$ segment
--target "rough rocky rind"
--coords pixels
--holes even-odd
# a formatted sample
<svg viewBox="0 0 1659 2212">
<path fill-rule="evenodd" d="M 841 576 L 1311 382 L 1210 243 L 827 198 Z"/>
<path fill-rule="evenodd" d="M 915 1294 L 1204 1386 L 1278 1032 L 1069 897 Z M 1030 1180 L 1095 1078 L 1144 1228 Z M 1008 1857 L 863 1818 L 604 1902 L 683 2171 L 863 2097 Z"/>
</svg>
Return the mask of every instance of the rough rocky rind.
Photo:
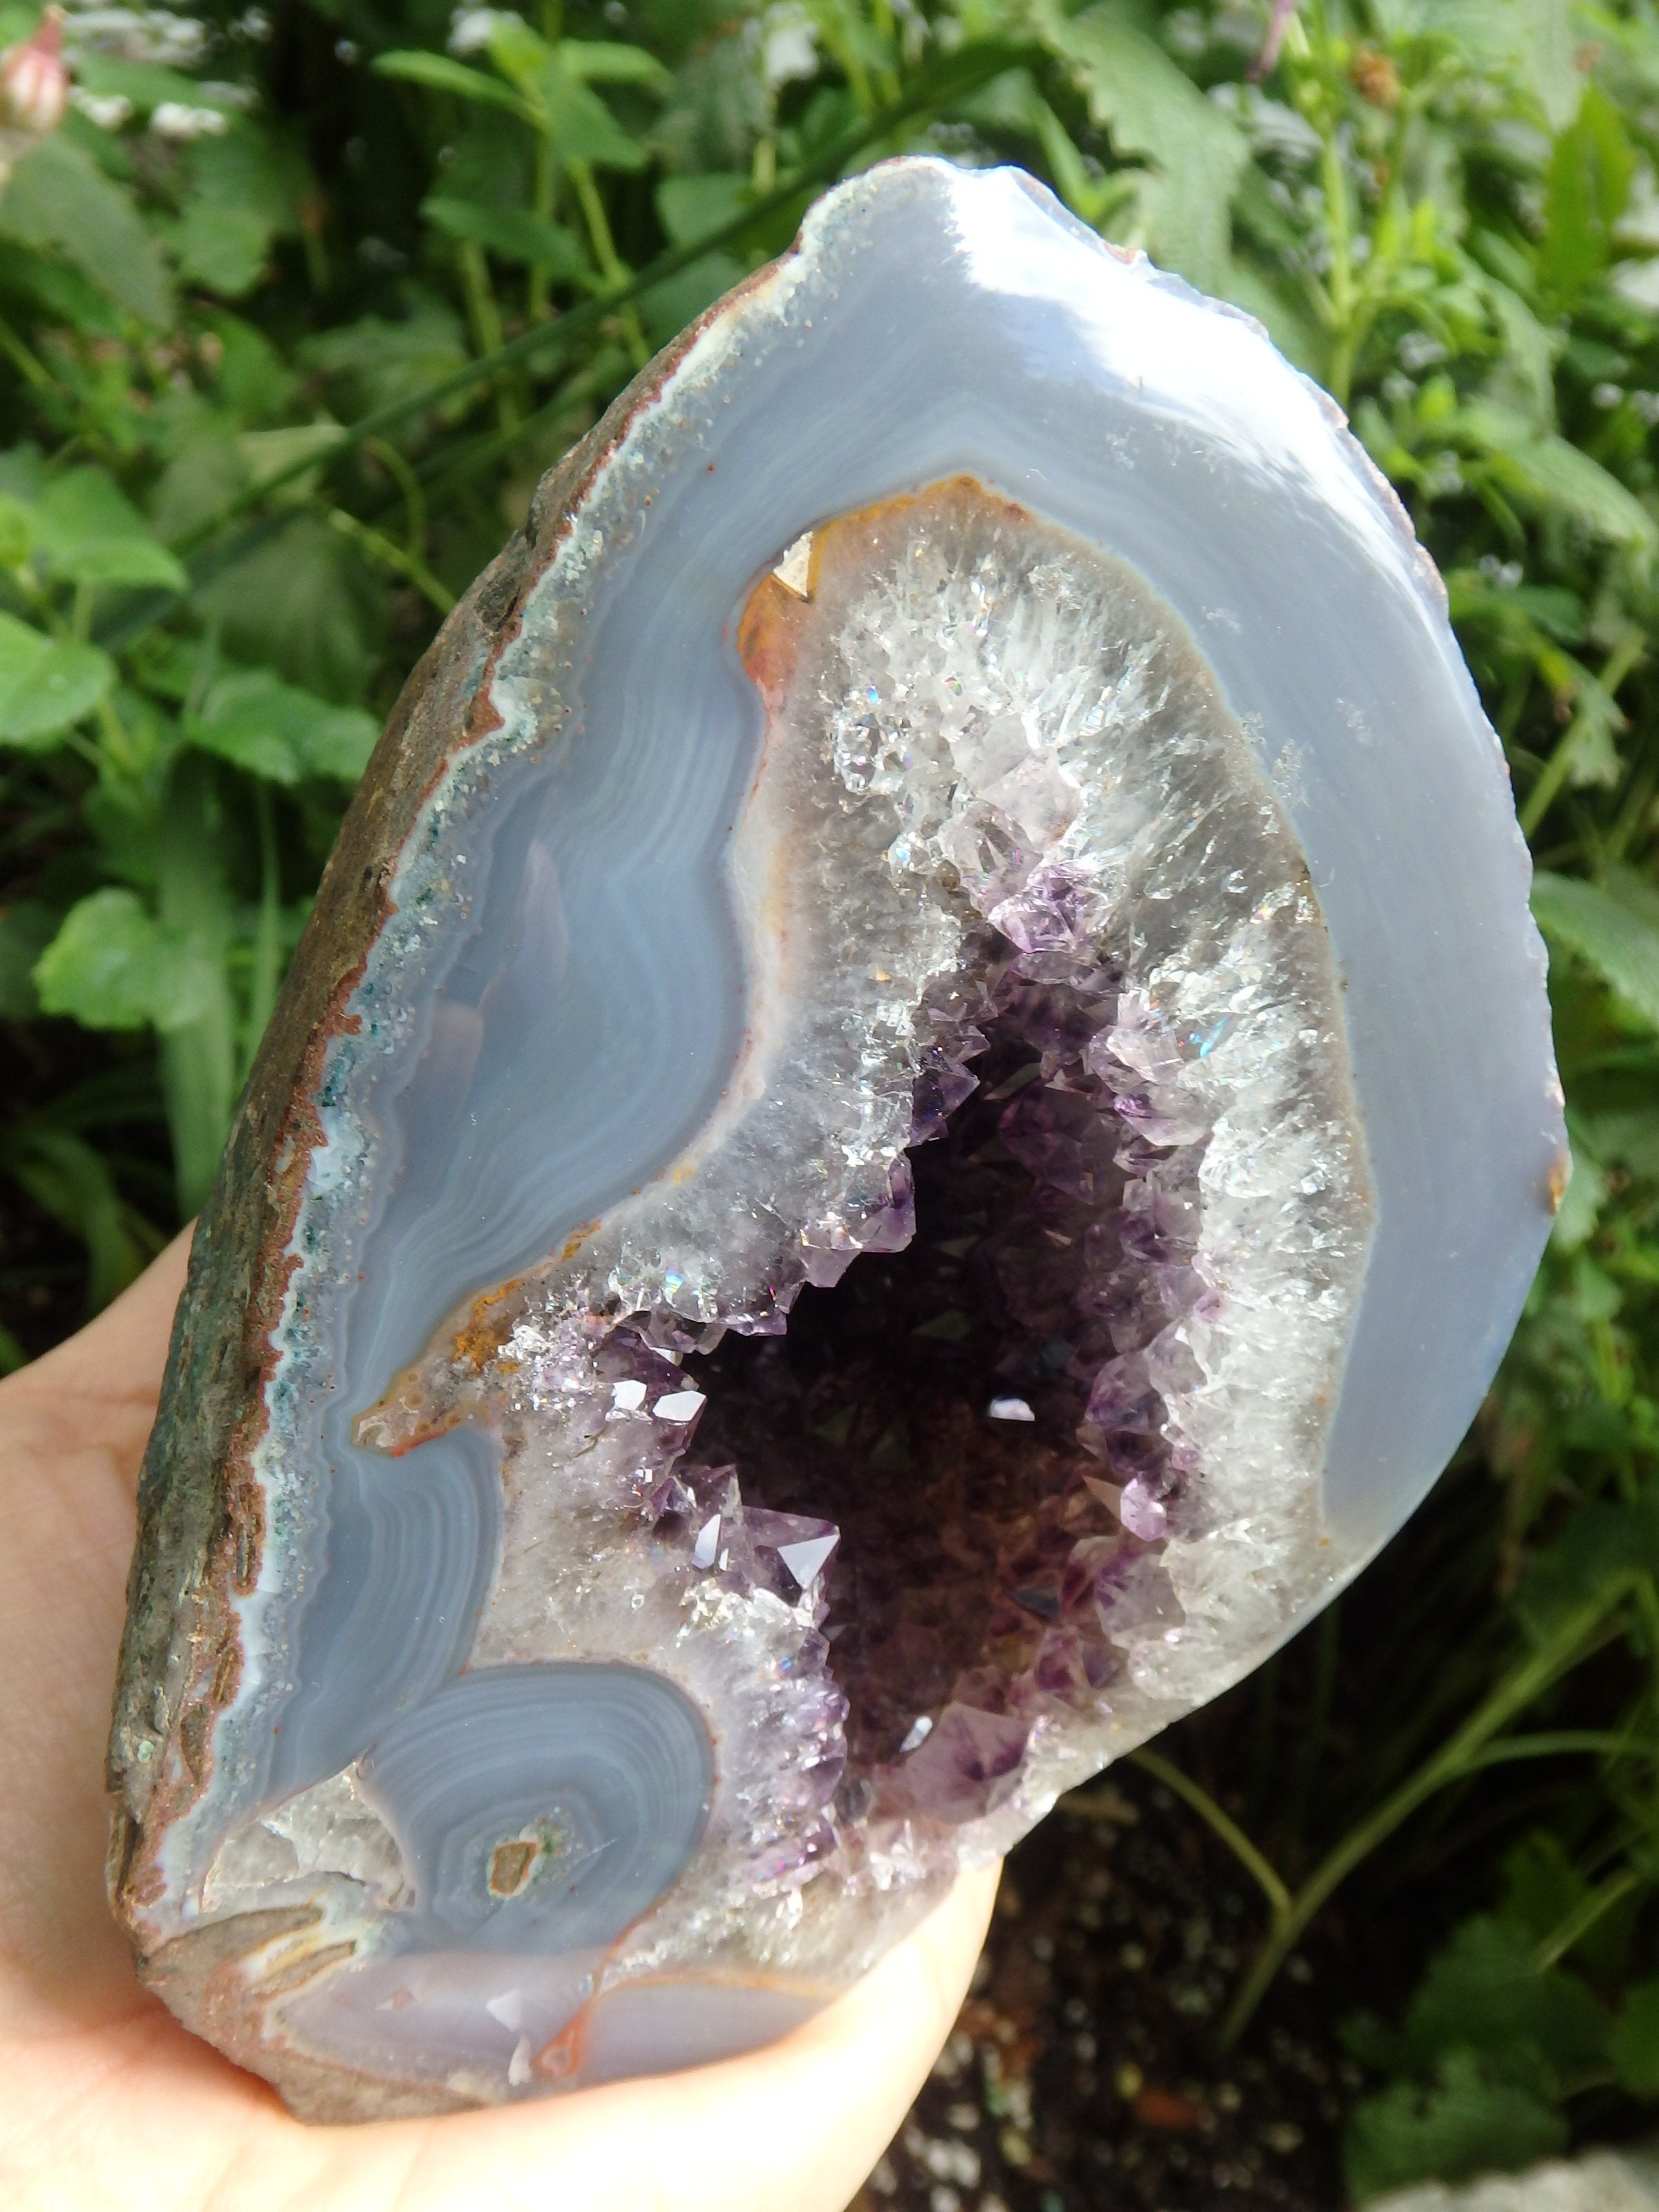
<svg viewBox="0 0 1659 2212">
<path fill-rule="evenodd" d="M 138 1517 L 107 1762 L 107 1784 L 115 1799 L 107 1875 L 112 1907 L 133 1942 L 145 1979 L 172 1979 L 146 1911 L 162 1886 L 151 1858 L 173 1815 L 198 1796 L 210 1769 L 214 1717 L 235 1697 L 242 1659 L 232 1596 L 256 1583 L 263 1534 L 260 1494 L 248 1462 L 265 1425 L 264 1389 L 275 1356 L 270 1345 L 292 1262 L 285 1256 L 319 1128 L 311 1103 L 329 1045 L 353 1018 L 345 1012 L 368 952 L 390 914 L 387 887 L 424 804 L 457 753 L 485 737 L 500 719 L 487 702 L 488 678 L 584 491 L 638 410 L 652 400 L 703 327 L 700 321 L 648 366 L 538 487 L 526 526 L 460 601 L 407 681 L 349 807 L 236 1115 L 211 1198 L 198 1224 L 138 1495 Z M 283 2073 L 280 2084 L 289 2102 L 315 2117 L 317 2084 Z M 343 2091 L 343 2109 L 330 2116 L 373 2117 Z"/>
</svg>

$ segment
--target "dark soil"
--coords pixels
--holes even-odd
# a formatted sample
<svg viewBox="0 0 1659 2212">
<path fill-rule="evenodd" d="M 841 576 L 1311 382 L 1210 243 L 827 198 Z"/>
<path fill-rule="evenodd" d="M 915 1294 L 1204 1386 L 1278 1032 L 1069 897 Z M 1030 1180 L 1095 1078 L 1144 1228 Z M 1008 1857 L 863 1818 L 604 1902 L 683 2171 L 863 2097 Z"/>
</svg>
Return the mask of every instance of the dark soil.
<svg viewBox="0 0 1659 2212">
<path fill-rule="evenodd" d="M 1291 1965 L 1237 2053 L 1224 2057 L 1215 2046 L 1218 2021 L 1260 1925 L 1242 1874 L 1193 1814 L 1131 1766 L 1068 1802 L 1015 1851 L 1006 1873 L 992 1934 L 957 2029 L 902 2132 L 867 2185 L 857 2212 L 1188 2212 L 1215 2206 L 1332 2212 L 1343 2202 L 1338 2147 L 1340 2120 L 1360 2075 L 1337 2044 L 1335 2028 L 1352 1998 L 1340 1923 L 1321 1930 Z"/>
</svg>

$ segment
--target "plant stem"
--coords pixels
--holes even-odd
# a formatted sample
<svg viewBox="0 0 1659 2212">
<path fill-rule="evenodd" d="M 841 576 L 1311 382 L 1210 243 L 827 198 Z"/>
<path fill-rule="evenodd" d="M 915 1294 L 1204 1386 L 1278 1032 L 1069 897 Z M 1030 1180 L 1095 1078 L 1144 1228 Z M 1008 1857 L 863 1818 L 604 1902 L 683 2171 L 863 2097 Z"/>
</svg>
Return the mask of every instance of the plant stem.
<svg viewBox="0 0 1659 2212">
<path fill-rule="evenodd" d="M 1178 1768 L 1156 1753 L 1141 1748 L 1128 1754 L 1128 1759 L 1179 1796 L 1201 1817 L 1251 1875 L 1268 1899 L 1275 1922 L 1292 1910 L 1292 1899 L 1280 1875 L 1245 1833 L 1205 1790 Z"/>
<path fill-rule="evenodd" d="M 15 333 L 3 319 L 0 319 L 0 349 L 10 358 L 37 391 L 54 392 L 58 388 L 56 380 L 38 357 Z"/>
<path fill-rule="evenodd" d="M 411 583 L 441 615 L 447 615 L 455 605 L 455 595 L 447 590 L 418 556 L 404 550 L 377 529 L 343 509 L 332 508 L 328 513 L 329 526 L 362 548 L 372 558 Z"/>
<path fill-rule="evenodd" d="M 197 1212 L 210 1192 L 229 1123 L 234 1090 L 234 1024 L 228 969 L 228 902 L 218 865 L 210 771 L 202 759 L 186 757 L 173 773 L 164 805 L 160 845 L 160 915 L 164 927 L 194 942 L 209 981 L 206 1004 L 194 1020 L 163 1035 L 160 1042 L 162 1084 L 173 1150 L 175 1181 L 181 1220 Z"/>
<path fill-rule="evenodd" d="M 1577 749 L 1579 718 L 1576 715 L 1552 751 L 1547 763 L 1520 810 L 1520 827 L 1530 841 L 1551 808 L 1570 775 Z M 1639 631 L 1632 630 L 1610 653 L 1598 680 L 1610 698 L 1615 694 L 1644 651 L 1644 638 Z"/>
<path fill-rule="evenodd" d="M 462 240 L 456 243 L 457 261 L 475 342 L 482 356 L 486 357 L 503 352 L 502 326 L 483 251 L 474 240 Z M 517 411 L 509 385 L 504 380 L 496 392 L 497 416 L 504 430 L 516 422 Z"/>
<path fill-rule="evenodd" d="M 1219 2039 L 1224 2050 L 1234 2046 L 1285 1960 L 1308 1925 L 1346 1878 L 1439 1790 L 1471 1771 L 1494 1735 L 1578 1658 L 1611 1610 L 1629 1593 L 1628 1576 L 1609 1583 L 1596 1599 L 1572 1610 L 1537 1648 L 1510 1671 L 1446 1743 L 1334 1846 L 1273 1922 L 1224 2021 Z"/>
<path fill-rule="evenodd" d="M 1490 1742 L 1468 1761 L 1466 1771 L 1471 1773 L 1490 1766 L 1534 1759 L 1579 1754 L 1591 1754 L 1618 1759 L 1654 1756 L 1652 1747 L 1638 1743 L 1630 1736 L 1606 1731 L 1568 1730 L 1561 1731 L 1538 1731 Z"/>
<path fill-rule="evenodd" d="M 1577 1945 L 1597 1922 L 1627 1894 L 1644 1883 L 1648 1878 L 1633 1868 L 1626 1868 L 1582 1899 L 1539 1947 L 1534 1955 L 1534 1967 L 1540 1973 L 1548 1970 Z"/>
<path fill-rule="evenodd" d="M 365 441 L 364 450 L 381 463 L 402 490 L 405 504 L 405 526 L 409 552 L 417 559 L 425 560 L 427 535 L 427 508 L 425 496 L 418 474 L 405 456 L 388 441 L 376 438 Z"/>
<path fill-rule="evenodd" d="M 616 292 L 626 288 L 630 274 L 617 252 L 605 208 L 590 165 L 586 161 L 572 158 L 565 165 L 583 213 L 596 263 L 607 286 Z M 621 319 L 635 368 L 642 367 L 650 355 L 636 310 L 630 303 L 621 309 Z"/>
<path fill-rule="evenodd" d="M 533 155 L 532 209 L 544 222 L 551 222 L 556 203 L 557 176 L 556 158 L 550 134 L 545 130 L 537 131 Z M 526 318 L 532 325 L 547 318 L 550 311 L 550 267 L 546 263 L 532 263 L 527 274 Z"/>
</svg>

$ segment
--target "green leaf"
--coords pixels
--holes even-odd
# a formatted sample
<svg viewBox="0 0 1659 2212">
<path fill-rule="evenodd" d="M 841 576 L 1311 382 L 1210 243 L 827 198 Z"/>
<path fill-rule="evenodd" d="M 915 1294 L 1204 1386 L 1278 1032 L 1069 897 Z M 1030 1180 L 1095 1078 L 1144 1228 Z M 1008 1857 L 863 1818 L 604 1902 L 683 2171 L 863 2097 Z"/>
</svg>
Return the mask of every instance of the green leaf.
<svg viewBox="0 0 1659 2212">
<path fill-rule="evenodd" d="M 583 161 L 593 167 L 633 172 L 647 166 L 646 151 L 623 131 L 599 96 L 556 60 L 543 74 L 537 86 L 547 126 L 561 160 Z"/>
<path fill-rule="evenodd" d="M 1224 288 L 1230 252 L 1231 202 L 1249 161 L 1248 143 L 1241 131 L 1154 41 L 1107 8 L 1094 8 L 1067 20 L 1055 6 L 1043 6 L 1036 18 L 1044 44 L 1071 67 L 1086 97 L 1091 120 L 1107 130 L 1119 157 L 1149 157 L 1158 169 L 1139 187 L 1139 202 L 1149 249 L 1155 258 L 1210 293 Z"/>
<path fill-rule="evenodd" d="M 410 399 L 464 366 L 468 353 L 459 320 L 449 306 L 434 295 L 410 292 L 410 313 L 396 320 L 372 314 L 319 334 L 296 349 L 301 363 L 340 383 L 338 404 L 352 415 Z M 449 404 L 451 410 L 464 411 L 471 402 L 464 395 Z"/>
<path fill-rule="evenodd" d="M 1345 2135 L 1344 2165 L 1349 2189 L 1361 2204 L 1393 2190 L 1436 2179 L 1455 2184 L 1486 2172 L 1516 2171 L 1560 2151 L 1569 2139 L 1567 2124 L 1536 2091 L 1506 2080 L 1468 2051 L 1448 2054 L 1432 2088 L 1402 2082 L 1357 2104 Z"/>
<path fill-rule="evenodd" d="M 1659 2099 L 1659 1979 L 1638 1983 L 1628 1992 L 1610 2037 L 1610 2051 L 1620 2083 L 1634 2095 L 1649 2101 Z"/>
<path fill-rule="evenodd" d="M 235 441 L 254 488 L 262 487 L 299 463 L 313 460 L 318 463 L 337 445 L 344 434 L 339 424 L 325 421 L 310 424 L 241 433 Z M 308 501 L 316 486 L 318 471 L 313 467 L 284 481 L 277 495 L 293 504 Z"/>
<path fill-rule="evenodd" d="M 467 100 L 505 108 L 526 120 L 532 119 L 526 105 L 511 88 L 496 78 L 450 58 L 422 50 L 398 50 L 378 56 L 373 66 L 381 75 L 453 94 Z"/>
<path fill-rule="evenodd" d="M 73 584 L 154 586 L 182 592 L 188 582 L 181 563 L 154 538 L 143 519 L 106 473 L 94 467 L 82 467 L 50 479 L 34 512 L 37 546 L 53 572 Z"/>
<path fill-rule="evenodd" d="M 381 587 L 338 534 L 317 518 L 298 515 L 279 537 L 262 544 L 201 589 L 195 600 L 205 626 L 219 625 L 223 650 L 242 665 L 270 666 L 286 680 L 323 696 L 352 702 L 363 696 L 369 681 L 383 597 Z"/>
<path fill-rule="evenodd" d="M 1532 896 L 1533 913 L 1547 938 L 1587 961 L 1625 1001 L 1656 1027 L 1659 1027 L 1659 921 L 1645 886 L 1620 874 L 1611 878 L 1606 888 L 1540 869 L 1534 876 Z"/>
<path fill-rule="evenodd" d="M 1570 308 L 1589 285 L 1604 274 L 1617 254 L 1613 234 L 1628 204 L 1638 162 L 1619 112 L 1605 93 L 1593 82 L 1585 87 L 1576 120 L 1556 139 L 1545 182 L 1545 233 L 1539 264 L 1541 282 L 1558 302 Z"/>
<path fill-rule="evenodd" d="M 558 50 L 562 64 L 573 75 L 587 82 L 633 83 L 657 92 L 665 92 L 672 83 L 672 75 L 664 64 L 643 47 L 623 43 L 572 38 L 562 42 Z"/>
<path fill-rule="evenodd" d="M 114 301 L 139 320 L 158 328 L 168 325 L 173 314 L 172 289 L 155 245 L 127 195 L 60 131 L 48 137 L 18 161 L 0 198 L 0 231 L 26 245 L 53 251 L 80 270 Z"/>
<path fill-rule="evenodd" d="M 572 230 L 520 209 L 489 207 L 465 200 L 435 195 L 422 203 L 422 214 L 450 236 L 475 242 L 505 260 L 546 266 L 556 278 L 569 279 L 581 275 L 586 264 L 580 244 Z"/>
<path fill-rule="evenodd" d="M 77 902 L 36 965 L 34 977 L 42 1008 L 47 1013 L 68 1015 L 91 1029 L 128 1030 L 153 1026 L 164 1032 L 186 1027 L 211 1004 L 217 980 L 211 953 L 185 933 L 167 930 L 131 890 L 108 887 Z"/>
<path fill-rule="evenodd" d="M 1605 2015 L 1578 1977 L 1557 1966 L 1540 1972 L 1534 1964 L 1535 1945 L 1528 1934 L 1494 1917 L 1481 1916 L 1463 1923 L 1432 1961 L 1409 2008 L 1403 2033 L 1406 2048 L 1426 2066 L 1450 2050 L 1468 2049 L 1505 2059 L 1512 2072 L 1524 2078 L 1532 2072 L 1531 2054 L 1536 2052 L 1556 2075 L 1596 2063 L 1601 2054 L 1606 2034 Z"/>
<path fill-rule="evenodd" d="M 86 1245 L 88 1261 L 87 1310 L 96 1313 L 137 1276 L 164 1240 L 121 1198 L 107 1161 L 84 1138 L 52 1124 L 45 1116 L 33 1116 L 0 1134 L 0 1160 L 24 1189 Z"/>
<path fill-rule="evenodd" d="M 497 69 L 523 94 L 533 111 L 539 100 L 539 79 L 549 68 L 556 66 L 557 49 L 514 12 L 491 11 L 487 42 L 488 55 Z"/>
<path fill-rule="evenodd" d="M 196 198 L 187 203 L 169 240 L 181 274 L 188 281 L 228 299 L 239 297 L 252 288 L 265 272 L 271 240 L 270 226 L 258 213 L 234 202 Z"/>
<path fill-rule="evenodd" d="M 200 713 L 187 720 L 191 742 L 262 778 L 289 787 L 311 775 L 354 782 L 360 775 L 380 732 L 373 718 L 359 708 L 334 705 L 264 671 L 244 671 L 225 677 L 211 686 Z"/>
<path fill-rule="evenodd" d="M 1529 1832 L 1505 1853 L 1503 1863 L 1503 1900 L 1500 1917 L 1534 1945 L 1543 1942 L 1587 1897 L 1589 1887 L 1556 1836 L 1546 1829 Z"/>
<path fill-rule="evenodd" d="M 31 508 L 25 501 L 7 493 L 0 493 L 0 568 L 15 568 L 25 562 L 33 545 L 34 526 Z"/>
<path fill-rule="evenodd" d="M 730 172 L 665 178 L 658 186 L 655 196 L 658 216 L 671 242 L 677 246 L 691 244 L 736 218 L 754 200 L 753 188 L 746 173 Z"/>
<path fill-rule="evenodd" d="M 246 459 L 239 447 L 234 415 L 204 406 L 180 436 L 162 473 L 149 494 L 149 511 L 157 534 L 165 541 L 175 541 L 216 520 L 247 487 L 250 477 Z"/>
<path fill-rule="evenodd" d="M 1601 537 L 1650 554 L 1659 544 L 1659 526 L 1630 491 L 1587 453 L 1557 435 L 1537 435 L 1523 418 L 1496 405 L 1479 402 L 1460 411 L 1451 426 L 1462 441 L 1507 464 L 1507 480 L 1545 505 L 1561 510 Z"/>
<path fill-rule="evenodd" d="M 301 230 L 299 206 L 317 187 L 307 164 L 291 142 L 276 139 L 250 118 L 240 117 L 222 134 L 202 137 L 190 144 L 184 165 L 190 185 L 189 204 L 202 201 L 223 210 L 234 209 L 260 223 L 269 236 L 296 236 Z"/>
<path fill-rule="evenodd" d="M 1558 1250 L 1572 1251 L 1584 1244 L 1594 1231 L 1608 1191 L 1607 1178 L 1597 1158 L 1589 1132 L 1576 1117 L 1570 1117 L 1571 1162 L 1569 1178 L 1552 1229 L 1552 1243 Z"/>
<path fill-rule="evenodd" d="M 50 322 L 88 337 L 118 341 L 124 330 L 121 312 L 105 293 L 77 269 L 0 234 L 0 289 Z"/>
<path fill-rule="evenodd" d="M 1649 1106 L 1612 1109 L 1582 1117 L 1589 1131 L 1598 1162 L 1623 1166 L 1634 1175 L 1659 1182 L 1659 1107 Z"/>
<path fill-rule="evenodd" d="M 137 112 L 148 116 L 157 107 L 171 103 L 191 108 L 211 107 L 228 113 L 235 112 L 233 104 L 216 96 L 210 88 L 178 70 L 155 63 L 127 60 L 113 56 L 84 51 L 76 56 L 74 71 L 78 82 L 100 97 L 117 96 L 126 100 Z"/>
<path fill-rule="evenodd" d="M 754 198 L 748 175 L 737 172 L 717 172 L 696 176 L 670 176 L 657 185 L 656 200 L 659 216 L 672 244 L 690 244 L 734 218 Z M 731 252 L 719 252 L 705 255 L 670 279 L 652 288 L 641 300 L 641 311 L 653 342 L 665 343 L 743 277 L 746 266 Z"/>
<path fill-rule="evenodd" d="M 222 354 L 213 380 L 218 398 L 240 422 L 251 426 L 285 409 L 299 380 L 299 374 L 286 364 L 265 335 L 239 315 L 221 308 L 204 318 Z"/>
<path fill-rule="evenodd" d="M 1548 435 L 1554 426 L 1554 368 L 1561 344 L 1561 332 L 1545 327 L 1515 289 L 1491 276 L 1483 287 L 1503 337 L 1503 363 L 1510 382 L 1523 398 L 1534 429 Z"/>
<path fill-rule="evenodd" d="M 1524 52 L 1533 88 L 1552 131 L 1559 131 L 1573 121 L 1585 82 L 1574 64 L 1580 41 L 1572 0 L 1521 0 L 1519 9 L 1524 33 Z"/>
<path fill-rule="evenodd" d="M 115 680 L 115 665 L 100 649 L 82 642 L 53 640 L 9 614 L 0 613 L 0 742 L 34 747 L 70 728 L 99 704 Z"/>
<path fill-rule="evenodd" d="M 1539 1641 L 1570 1615 L 1590 1605 L 1607 1604 L 1638 1569 L 1659 1569 L 1659 1497 L 1649 1489 L 1633 1503 L 1613 1504 L 1601 1499 L 1579 1508 L 1553 1541 L 1535 1552 L 1514 1601 L 1522 1625 Z M 1575 1298 L 1583 1319 L 1610 1318 L 1620 1302 L 1618 1287 L 1581 1252 L 1575 1257 Z"/>
</svg>

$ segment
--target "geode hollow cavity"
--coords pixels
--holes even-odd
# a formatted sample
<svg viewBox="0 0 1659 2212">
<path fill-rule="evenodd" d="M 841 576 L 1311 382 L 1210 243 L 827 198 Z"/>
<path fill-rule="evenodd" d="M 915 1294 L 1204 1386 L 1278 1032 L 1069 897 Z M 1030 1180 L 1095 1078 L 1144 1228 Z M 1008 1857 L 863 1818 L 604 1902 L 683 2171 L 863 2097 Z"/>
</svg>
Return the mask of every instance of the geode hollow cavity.
<svg viewBox="0 0 1659 2212">
<path fill-rule="evenodd" d="M 1348 1577 L 1419 1500 L 1473 1413 L 1520 1306 L 1565 1170 L 1539 947 L 1501 756 L 1450 636 L 1435 574 L 1334 410 L 1244 319 L 1097 240 L 1020 175 L 901 161 L 831 192 L 788 257 L 743 285 L 652 366 L 539 490 L 529 526 L 461 605 L 408 687 L 348 821 L 198 1232 L 149 1459 L 114 1730 L 112 1893 L 149 1978 L 185 2021 L 319 2118 L 443 2109 L 686 2064 L 774 2039 L 854 1979 L 971 1863 L 1003 1850 L 1065 1790 L 1249 1668 Z"/>
</svg>

